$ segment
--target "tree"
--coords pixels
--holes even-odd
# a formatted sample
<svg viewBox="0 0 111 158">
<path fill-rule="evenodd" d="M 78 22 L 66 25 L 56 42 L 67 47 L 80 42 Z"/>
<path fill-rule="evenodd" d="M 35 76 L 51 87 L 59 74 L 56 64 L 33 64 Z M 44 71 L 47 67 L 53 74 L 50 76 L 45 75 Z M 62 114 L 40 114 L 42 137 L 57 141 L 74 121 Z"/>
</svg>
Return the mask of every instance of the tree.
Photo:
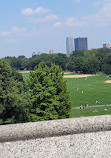
<svg viewBox="0 0 111 158">
<path fill-rule="evenodd" d="M 71 56 L 74 56 L 74 58 L 81 56 L 84 56 L 84 50 L 76 50 L 72 52 Z"/>
<path fill-rule="evenodd" d="M 30 121 L 49 120 L 69 117 L 69 111 L 71 106 L 70 103 L 69 98 L 69 94 L 68 94 L 65 82 L 63 80 L 63 72 L 60 68 L 59 70 L 59 66 L 53 65 L 52 65 L 50 69 L 44 62 L 42 62 L 35 68 L 33 72 L 30 73 L 30 76 L 28 81 L 27 82 L 27 86 L 31 96 L 32 106 L 30 109 Z"/>
<path fill-rule="evenodd" d="M 110 75 L 111 75 L 111 65 L 109 64 L 105 64 L 107 63 L 103 64 L 102 70 L 105 74 Z"/>
<path fill-rule="evenodd" d="M 71 106 L 71 104 L 69 94 L 67 90 L 66 82 L 63 79 L 63 77 L 64 73 L 61 68 L 58 67 L 60 66 L 57 66 L 54 64 L 53 63 L 50 69 L 51 80 L 53 81 L 53 84 L 56 89 L 56 92 L 57 100 L 59 103 L 57 107 L 56 106 L 56 110 L 58 113 L 58 118 L 62 119 L 63 118 L 67 118 L 69 117 L 69 113 Z"/>
<path fill-rule="evenodd" d="M 86 73 L 91 74 L 95 74 L 100 70 L 99 61 L 97 58 L 98 57 L 88 57 L 90 58 L 85 58 L 84 62 L 83 63 L 82 72 L 86 74 Z"/>
<path fill-rule="evenodd" d="M 29 60 L 26 58 L 22 58 L 21 61 L 21 68 L 22 70 L 27 69 L 29 69 Z"/>
<path fill-rule="evenodd" d="M 30 104 L 30 100 L 27 98 L 29 98 L 28 93 L 25 94 L 23 82 L 18 81 L 18 79 L 15 80 L 12 74 L 12 70 L 9 64 L 4 60 L 1 60 L 0 58 L 0 124 L 14 123 L 23 122 L 27 122 L 28 120 L 28 107 Z"/>
<path fill-rule="evenodd" d="M 80 56 L 74 59 L 74 71 L 78 72 L 83 73 L 83 64 L 85 60 L 85 57 L 81 56 Z"/>
<path fill-rule="evenodd" d="M 13 69 L 12 70 L 11 77 L 15 80 L 22 82 L 24 82 L 22 74 L 17 72 L 17 70 Z"/>
<path fill-rule="evenodd" d="M 59 67 L 63 68 L 61 69 L 65 71 L 67 67 L 68 61 L 68 56 L 67 58 L 66 54 L 58 53 L 57 55 L 56 53 L 55 60 L 53 63 L 56 63 L 54 64 L 59 65 Z"/>
<path fill-rule="evenodd" d="M 73 51 L 68 60 L 68 64 L 67 69 L 71 71 L 80 71 L 81 68 L 78 66 L 81 66 L 82 63 L 80 62 L 83 61 L 84 55 L 83 51 L 84 52 L 83 50 L 76 50 L 74 51 Z M 77 59 L 77 60 L 76 61 L 76 59 Z M 78 62 L 80 63 L 77 63 Z"/>
<path fill-rule="evenodd" d="M 97 52 L 97 49 L 93 49 L 89 50 L 85 50 L 84 52 L 84 56 L 87 57 L 94 57 Z"/>
<path fill-rule="evenodd" d="M 106 53 L 111 53 L 111 49 L 107 48 L 101 48 L 97 49 L 98 51 L 99 52 L 104 53 L 108 54 Z"/>
</svg>

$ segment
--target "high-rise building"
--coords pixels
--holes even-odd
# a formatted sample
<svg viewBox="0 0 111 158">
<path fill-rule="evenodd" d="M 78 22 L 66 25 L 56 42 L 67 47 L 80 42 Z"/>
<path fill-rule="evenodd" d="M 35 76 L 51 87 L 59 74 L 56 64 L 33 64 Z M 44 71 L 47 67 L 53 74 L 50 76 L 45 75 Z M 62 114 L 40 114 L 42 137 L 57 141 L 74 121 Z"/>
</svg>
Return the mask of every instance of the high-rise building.
<svg viewBox="0 0 111 158">
<path fill-rule="evenodd" d="M 110 48 L 111 50 L 111 43 L 105 43 L 107 44 L 103 44 L 103 48 Z"/>
<path fill-rule="evenodd" d="M 80 38 L 75 38 L 74 40 L 75 46 L 75 50 L 88 50 L 87 38 L 85 37 L 86 38 L 81 37 L 83 38 L 78 37 Z"/>
<path fill-rule="evenodd" d="M 51 50 L 50 49 L 49 54 L 53 54 L 53 50 Z"/>
<path fill-rule="evenodd" d="M 66 52 L 68 56 L 74 51 L 74 38 L 72 37 L 66 37 Z"/>
</svg>

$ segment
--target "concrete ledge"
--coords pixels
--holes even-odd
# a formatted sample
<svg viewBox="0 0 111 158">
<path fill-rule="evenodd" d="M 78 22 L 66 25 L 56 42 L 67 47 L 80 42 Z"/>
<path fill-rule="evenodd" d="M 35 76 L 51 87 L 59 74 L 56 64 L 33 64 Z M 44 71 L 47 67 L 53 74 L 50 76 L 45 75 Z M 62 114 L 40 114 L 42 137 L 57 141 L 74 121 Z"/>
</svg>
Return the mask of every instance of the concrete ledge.
<svg viewBox="0 0 111 158">
<path fill-rule="evenodd" d="M 40 138 L 51 137 L 60 136 L 77 134 L 82 133 L 86 133 L 104 131 L 110 131 L 111 129 L 111 115 L 106 115 L 102 116 L 86 117 L 68 119 L 58 120 L 47 121 L 28 123 L 19 124 L 7 125 L 1 125 L 0 128 L 0 142 L 4 142 L 15 141 L 33 139 Z"/>
</svg>

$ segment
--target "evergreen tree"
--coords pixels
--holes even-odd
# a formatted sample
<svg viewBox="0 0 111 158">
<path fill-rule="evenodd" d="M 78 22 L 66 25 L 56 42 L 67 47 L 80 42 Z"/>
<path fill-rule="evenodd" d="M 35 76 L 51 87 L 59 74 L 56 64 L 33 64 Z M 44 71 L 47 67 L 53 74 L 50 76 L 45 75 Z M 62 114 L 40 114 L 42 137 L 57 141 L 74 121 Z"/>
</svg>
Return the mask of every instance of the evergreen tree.
<svg viewBox="0 0 111 158">
<path fill-rule="evenodd" d="M 27 86 L 29 90 L 31 96 L 32 106 L 30 109 L 30 121 L 47 120 L 49 120 L 61 118 L 65 118 L 69 117 L 69 111 L 71 106 L 70 103 L 69 98 L 69 94 L 68 94 L 65 82 L 63 80 L 63 72 L 60 68 L 59 70 L 59 66 L 53 65 L 52 65 L 50 69 L 44 62 L 40 63 L 38 67 L 35 68 L 33 72 L 31 72 L 29 79 L 27 82 Z"/>
<path fill-rule="evenodd" d="M 67 90 L 66 82 L 63 79 L 63 77 L 64 73 L 60 67 L 54 64 L 53 63 L 50 69 L 51 80 L 53 81 L 53 85 L 56 89 L 56 97 L 58 102 L 59 102 L 58 106 L 56 106 L 56 110 L 58 114 L 58 118 L 67 118 L 69 117 L 69 113 L 71 106 L 71 104 L 69 94 Z"/>
<path fill-rule="evenodd" d="M 12 70 L 9 64 L 4 60 L 1 60 L 0 58 L 0 124 L 14 123 L 23 122 L 27 122 L 28 120 L 28 106 L 30 103 L 28 99 L 29 97 L 27 95 L 28 93 L 25 94 L 24 90 L 24 86 L 22 82 L 15 80 L 14 79 L 12 75 Z"/>
</svg>

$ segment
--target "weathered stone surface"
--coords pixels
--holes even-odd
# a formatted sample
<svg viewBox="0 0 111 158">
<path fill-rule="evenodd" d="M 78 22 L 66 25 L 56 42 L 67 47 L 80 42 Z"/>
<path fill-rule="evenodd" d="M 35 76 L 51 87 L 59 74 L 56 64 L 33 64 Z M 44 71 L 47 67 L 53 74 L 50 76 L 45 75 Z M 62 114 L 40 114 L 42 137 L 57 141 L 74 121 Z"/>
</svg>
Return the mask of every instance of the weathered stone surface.
<svg viewBox="0 0 111 158">
<path fill-rule="evenodd" d="M 20 124 L 12 125 L 0 126 L 0 158 L 111 158 L 111 115 L 107 116 L 100 116 L 83 118 L 78 118 L 61 120 L 49 121 L 33 123 Z"/>
<path fill-rule="evenodd" d="M 0 142 L 8 141 L 12 141 L 30 139 L 41 138 L 57 136 L 70 135 L 78 133 L 86 133 L 91 132 L 104 131 L 111 130 L 111 115 L 107 115 L 105 116 L 87 117 L 76 118 L 59 120 L 47 121 L 39 122 L 27 123 L 21 124 L 5 125 L 0 126 Z"/>
</svg>

